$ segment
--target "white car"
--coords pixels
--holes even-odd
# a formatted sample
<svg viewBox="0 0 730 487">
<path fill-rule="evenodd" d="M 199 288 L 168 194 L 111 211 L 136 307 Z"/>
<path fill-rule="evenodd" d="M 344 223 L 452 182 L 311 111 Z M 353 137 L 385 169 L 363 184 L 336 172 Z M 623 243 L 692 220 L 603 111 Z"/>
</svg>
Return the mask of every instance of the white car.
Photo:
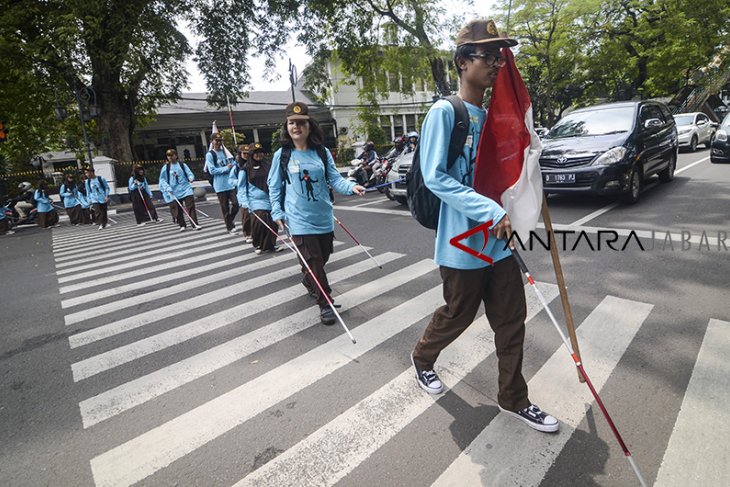
<svg viewBox="0 0 730 487">
<path fill-rule="evenodd" d="M 405 177 L 412 164 L 414 153 L 413 151 L 409 152 L 405 152 L 398 157 L 394 163 L 393 168 L 388 174 L 387 179 L 391 184 L 388 188 L 387 194 L 389 198 L 396 200 L 400 205 L 407 205 L 407 196 L 405 182 Z"/>
<path fill-rule="evenodd" d="M 706 148 L 709 148 L 713 140 L 717 125 L 710 120 L 708 116 L 700 112 L 686 113 L 674 115 L 677 127 L 679 147 L 688 149 L 693 152 L 696 150 L 698 144 L 704 144 Z"/>
</svg>

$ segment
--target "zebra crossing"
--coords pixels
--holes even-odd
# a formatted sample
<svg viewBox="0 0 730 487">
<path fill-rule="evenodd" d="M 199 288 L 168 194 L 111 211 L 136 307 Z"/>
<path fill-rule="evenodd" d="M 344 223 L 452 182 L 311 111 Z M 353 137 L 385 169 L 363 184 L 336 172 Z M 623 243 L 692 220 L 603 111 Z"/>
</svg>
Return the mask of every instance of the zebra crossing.
<svg viewBox="0 0 730 487">
<path fill-rule="evenodd" d="M 485 361 L 494 360 L 494 343 L 486 318 L 482 316 L 439 357 L 439 374 L 449 389 L 441 396 L 429 396 L 416 387 L 404 343 L 410 343 L 443 300 L 437 268 L 430 259 L 417 260 L 402 252 L 372 250 L 384 270 L 377 270 L 350 241 L 336 241 L 327 274 L 358 344 L 353 345 L 339 327 L 320 326 L 318 311 L 301 287 L 299 264 L 291 252 L 258 256 L 238 238 L 226 233 L 220 221 L 202 218 L 203 231 L 178 233 L 171 223 L 135 227 L 130 215 L 117 215 L 118 224 L 106 230 L 58 228 L 53 233 L 54 258 L 71 355 L 73 382 L 84 395 L 78 406 L 85 435 L 102 445 L 88 460 L 96 486 L 167 485 L 179 470 L 179 485 L 304 486 L 344 484 L 385 447 L 443 405 L 458 389 L 473 387 L 473 377 L 482 373 Z M 500 413 L 455 454 L 445 457 L 444 469 L 413 485 L 456 486 L 486 485 L 513 486 L 539 485 L 585 418 L 593 399 L 585 385 L 576 382 L 574 365 L 555 339 L 544 362 L 529 380 L 530 395 L 562 421 L 558 435 L 538 434 Z M 663 464 L 644 471 L 660 485 L 716 484 L 728 471 L 694 469 L 689 483 L 681 454 L 688 436 L 696 434 L 699 404 L 729 339 L 730 323 L 711 319 Z M 586 368 L 599 392 L 653 310 L 653 305 L 608 295 L 598 302 L 577 330 Z M 347 376 L 349 392 L 331 414 L 311 415 L 308 423 L 288 426 L 299 433 L 280 448 L 269 445 L 267 438 L 238 442 L 247 430 L 267 430 L 267 423 L 309 396 L 327 395 Z M 211 451 L 252 450 L 265 446 L 252 465 L 233 462 L 230 474 L 217 477 L 222 458 L 212 458 Z M 551 333 L 546 316 L 526 286 L 528 327 Z M 728 459 L 719 449 L 728 426 L 702 425 L 717 440 L 696 450 Z M 352 386 L 370 374 L 364 363 L 389 363 L 376 373 L 385 379 L 378 385 Z M 537 283 L 551 304 L 559 294 L 555 284 Z M 169 400 L 190 397 L 168 411 Z M 218 381 L 227 383 L 223 390 L 210 387 Z M 262 360 L 271 352 L 277 360 Z M 497 391 L 481 391 L 494 398 Z M 727 387 L 718 399 L 727 399 Z"/>
</svg>

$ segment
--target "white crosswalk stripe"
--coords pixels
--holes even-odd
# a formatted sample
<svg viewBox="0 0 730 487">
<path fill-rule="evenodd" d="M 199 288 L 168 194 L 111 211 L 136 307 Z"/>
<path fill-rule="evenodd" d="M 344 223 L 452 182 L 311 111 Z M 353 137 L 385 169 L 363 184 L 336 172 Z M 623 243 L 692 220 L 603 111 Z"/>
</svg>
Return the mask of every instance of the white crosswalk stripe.
<svg viewBox="0 0 730 487">
<path fill-rule="evenodd" d="M 403 253 L 372 250 L 384 270 L 377 270 L 357 246 L 337 241 L 328 265 L 328 279 L 358 344 L 352 344 L 340 327 L 321 327 L 318 311 L 300 283 L 301 268 L 291 252 L 260 256 L 221 228 L 180 234 L 168 223 L 137 228 L 129 216 L 119 215 L 120 224 L 103 231 L 53 236 L 63 310 L 73 354 L 71 369 L 76 386 L 84 393 L 78 404 L 85 434 L 102 446 L 89 455 L 90 469 L 97 486 L 167 485 L 166 476 L 199 465 L 201 484 L 249 486 L 329 486 L 345 481 L 385 447 L 466 386 L 485 360 L 494 360 L 493 335 L 483 315 L 441 354 L 436 367 L 448 390 L 442 395 L 430 396 L 417 387 L 412 368 L 393 370 L 385 381 L 354 395 L 335 415 L 303 426 L 285 449 L 253 465 L 238 465 L 225 477 L 218 477 L 199 462 L 203 451 L 227 446 L 238 431 L 254 428 L 266 429 L 268 412 L 303 395 L 317 393 L 323 381 L 342 373 L 366 374 L 359 361 L 374 360 L 425 321 L 443 301 L 437 268 L 431 260 L 416 261 Z M 575 368 L 563 347 L 551 347 L 533 367 L 529 385 L 531 399 L 562 421 L 559 434 L 540 434 L 502 413 L 480 428 L 423 485 L 464 485 L 539 486 L 558 457 L 574 439 L 593 399 L 587 387 L 576 380 Z M 723 484 L 726 467 L 704 468 L 708 455 L 714 465 L 726 465 L 729 459 L 722 443 L 730 430 L 715 421 L 728 398 L 729 371 L 723 354 L 730 342 L 728 321 L 711 320 L 655 485 Z M 583 360 L 595 386 L 600 392 L 653 309 L 652 305 L 608 295 L 592 304 L 593 309 L 577 329 Z M 232 370 L 272 350 L 297 350 L 279 361 L 239 379 Z M 181 397 L 223 377 L 229 381 L 226 389 L 175 405 L 172 413 L 164 413 L 169 397 Z M 552 327 L 527 286 L 528 326 Z M 550 303 L 559 295 L 555 284 L 537 283 Z M 330 332 L 324 340 L 311 340 L 311 333 Z M 142 428 L 129 423 L 149 413 Z M 213 311 L 205 314 L 197 308 L 210 305 Z M 479 391 L 492 398 L 497 392 Z"/>
</svg>

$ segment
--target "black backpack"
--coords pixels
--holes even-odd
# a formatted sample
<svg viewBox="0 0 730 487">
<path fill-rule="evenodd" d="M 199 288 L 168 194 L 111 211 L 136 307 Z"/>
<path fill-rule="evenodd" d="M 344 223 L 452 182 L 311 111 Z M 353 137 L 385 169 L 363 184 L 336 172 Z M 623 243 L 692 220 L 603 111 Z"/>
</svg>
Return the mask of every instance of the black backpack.
<svg viewBox="0 0 730 487">
<path fill-rule="evenodd" d="M 420 140 L 414 154 L 412 164 L 406 175 L 406 185 L 408 206 L 413 217 L 423 226 L 430 229 L 437 229 L 438 225 L 440 206 L 441 200 L 429 190 L 424 183 L 420 165 Z M 453 95 L 444 98 L 454 106 L 455 120 L 450 139 L 447 160 L 447 170 L 451 168 L 463 150 L 467 137 L 469 125 L 469 117 L 467 108 L 462 99 L 457 96 Z"/>
<path fill-rule="evenodd" d="M 291 155 L 291 148 L 283 146 L 280 158 L 280 171 L 281 171 L 283 187 L 281 193 L 280 200 L 280 204 L 283 212 L 284 208 L 286 189 L 285 185 L 291 183 L 288 172 L 288 165 Z M 324 165 L 325 182 L 328 182 L 328 161 L 326 149 L 322 144 L 316 148 L 316 151 L 320 157 Z M 334 203 L 334 195 L 330 187 L 329 192 L 331 201 Z"/>
</svg>

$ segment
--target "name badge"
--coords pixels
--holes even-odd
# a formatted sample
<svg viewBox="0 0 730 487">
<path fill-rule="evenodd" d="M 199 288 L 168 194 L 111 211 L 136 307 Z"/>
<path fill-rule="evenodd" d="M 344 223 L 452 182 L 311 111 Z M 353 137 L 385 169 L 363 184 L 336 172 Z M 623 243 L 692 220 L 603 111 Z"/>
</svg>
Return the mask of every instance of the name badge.
<svg viewBox="0 0 730 487">
<path fill-rule="evenodd" d="M 465 142 L 465 146 L 472 148 L 473 142 L 473 137 L 472 135 L 468 135 Z"/>
<path fill-rule="evenodd" d="M 292 174 L 296 174 L 300 172 L 300 165 L 298 160 L 292 160 L 289 165 L 289 169 Z"/>
</svg>

